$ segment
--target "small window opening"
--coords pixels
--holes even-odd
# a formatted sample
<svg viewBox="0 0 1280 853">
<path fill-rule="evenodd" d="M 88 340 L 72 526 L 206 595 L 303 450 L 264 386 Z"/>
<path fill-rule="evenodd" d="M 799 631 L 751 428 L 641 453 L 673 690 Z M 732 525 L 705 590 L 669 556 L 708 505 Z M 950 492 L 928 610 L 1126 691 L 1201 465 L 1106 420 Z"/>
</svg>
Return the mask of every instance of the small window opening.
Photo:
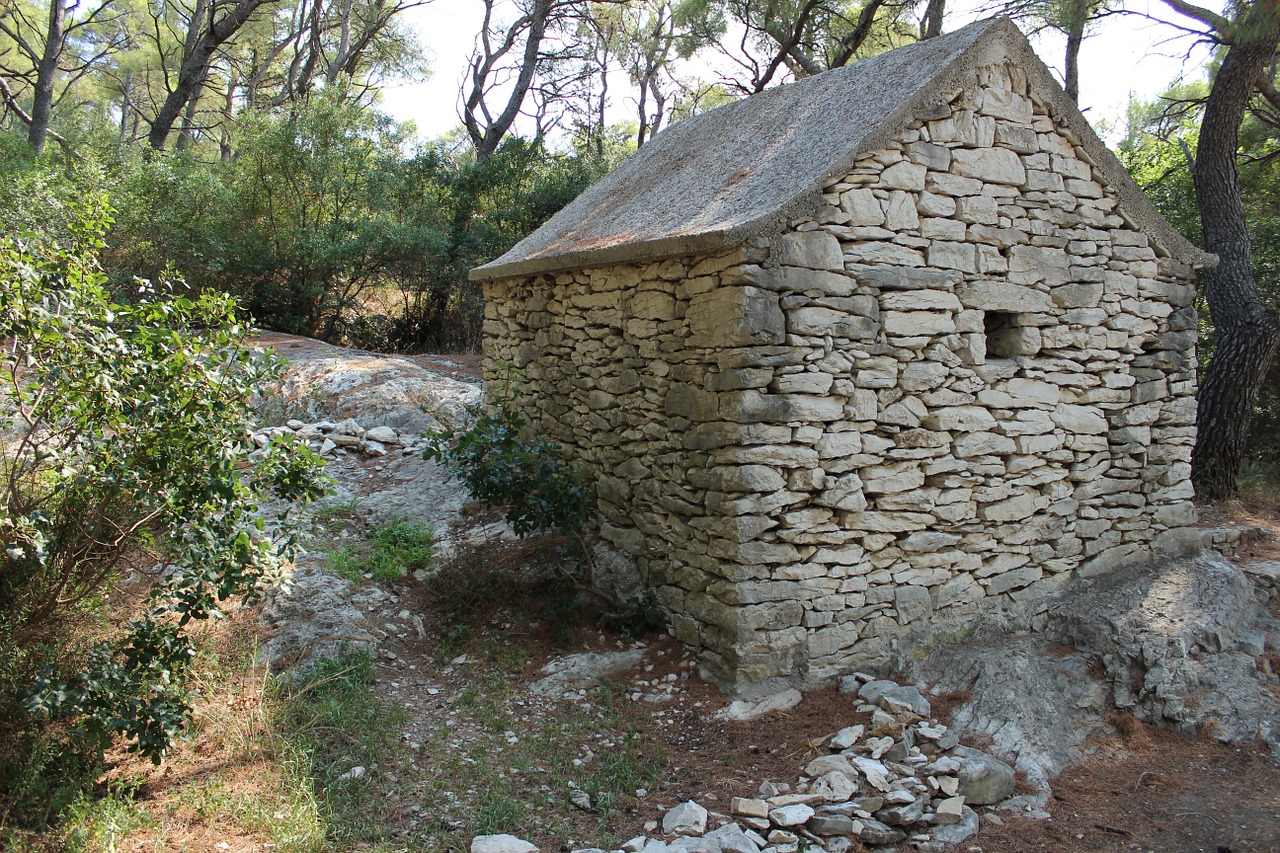
<svg viewBox="0 0 1280 853">
<path fill-rule="evenodd" d="M 1017 346 L 1015 342 L 1017 331 L 1016 315 L 1012 313 L 996 311 L 987 311 L 984 316 L 984 331 L 986 339 L 986 349 L 988 358 L 1011 358 L 1015 355 Z"/>
</svg>

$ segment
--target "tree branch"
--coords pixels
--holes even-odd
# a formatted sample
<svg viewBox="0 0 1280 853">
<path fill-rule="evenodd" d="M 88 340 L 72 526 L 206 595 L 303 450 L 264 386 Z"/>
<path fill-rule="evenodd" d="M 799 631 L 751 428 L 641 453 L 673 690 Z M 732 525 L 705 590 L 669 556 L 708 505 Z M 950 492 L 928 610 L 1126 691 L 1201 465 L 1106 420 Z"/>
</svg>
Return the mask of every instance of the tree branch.
<svg viewBox="0 0 1280 853">
<path fill-rule="evenodd" d="M 6 81 L 0 76 L 0 96 L 5 102 L 9 109 L 25 124 L 31 126 L 32 118 L 19 104 L 9 88 Z M 78 160 L 85 161 L 85 157 L 77 152 L 67 139 L 52 129 L 47 129 L 47 135 L 60 145 L 68 155 Z"/>
<path fill-rule="evenodd" d="M 1212 29 L 1215 33 L 1229 41 L 1234 28 L 1229 20 L 1210 10 L 1195 5 L 1184 0 L 1163 0 L 1164 3 L 1175 11 L 1185 16 L 1201 22 Z"/>
</svg>

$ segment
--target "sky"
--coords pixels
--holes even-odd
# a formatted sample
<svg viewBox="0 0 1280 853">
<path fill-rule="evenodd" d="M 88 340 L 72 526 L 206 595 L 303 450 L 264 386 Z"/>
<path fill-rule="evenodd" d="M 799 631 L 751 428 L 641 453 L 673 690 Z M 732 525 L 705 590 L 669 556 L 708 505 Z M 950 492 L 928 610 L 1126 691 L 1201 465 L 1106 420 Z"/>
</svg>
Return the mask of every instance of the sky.
<svg viewBox="0 0 1280 853">
<path fill-rule="evenodd" d="M 1081 108 L 1095 127 L 1105 124 L 1115 129 L 1103 135 L 1113 142 L 1123 134 L 1124 111 L 1132 95 L 1148 101 L 1158 97 L 1176 78 L 1199 79 L 1209 49 L 1167 24 L 1151 20 L 1179 22 L 1184 27 L 1194 27 L 1196 23 L 1177 14 L 1159 0 L 1127 0 L 1125 8 L 1134 14 L 1114 15 L 1096 25 L 1082 47 L 1080 64 Z M 483 5 L 477 0 L 432 0 L 429 4 L 410 11 L 408 21 L 427 53 L 432 74 L 424 81 L 392 83 L 383 92 L 383 108 L 399 121 L 413 120 L 422 139 L 434 139 L 459 126 L 459 95 L 469 55 L 482 20 Z M 1039 56 L 1061 77 L 1065 38 L 1051 31 L 1032 38 Z M 944 28 L 949 32 L 981 16 L 975 0 L 951 0 Z M 1197 5 L 1220 12 L 1225 0 L 1205 0 Z M 618 120 L 633 117 L 630 104 L 616 106 Z"/>
</svg>

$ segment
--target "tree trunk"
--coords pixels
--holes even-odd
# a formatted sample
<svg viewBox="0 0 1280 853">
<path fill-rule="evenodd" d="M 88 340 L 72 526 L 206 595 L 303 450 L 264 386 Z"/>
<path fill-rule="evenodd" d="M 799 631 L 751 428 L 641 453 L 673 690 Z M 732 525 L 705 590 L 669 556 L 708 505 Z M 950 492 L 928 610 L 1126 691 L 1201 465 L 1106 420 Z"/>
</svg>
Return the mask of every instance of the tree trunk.
<svg viewBox="0 0 1280 853">
<path fill-rule="evenodd" d="M 66 20 L 66 0 L 50 0 L 47 32 L 42 52 L 36 64 L 36 78 L 33 88 L 33 100 L 28 132 L 29 143 L 37 154 L 42 153 L 47 139 L 51 117 L 59 59 L 63 50 Z"/>
<path fill-rule="evenodd" d="M 178 137 L 175 146 L 176 151 L 187 151 L 194 142 L 195 121 L 201 92 L 198 88 L 186 105 L 183 114 Z"/>
<path fill-rule="evenodd" d="M 126 70 L 122 84 L 122 101 L 119 128 L 119 141 L 123 143 L 129 141 L 129 131 L 131 114 L 134 110 L 133 101 L 133 70 Z"/>
<path fill-rule="evenodd" d="M 554 7 L 553 0 L 534 0 L 525 18 L 512 25 L 513 29 L 520 26 L 527 26 L 519 69 L 502 112 L 490 120 L 488 111 L 483 102 L 495 64 L 501 54 L 488 52 L 472 59 L 470 92 L 464 105 L 463 119 L 478 160 L 482 162 L 490 158 L 510 129 L 518 114 L 535 77 L 543 40 L 546 35 Z M 490 24 L 493 2 L 487 2 L 484 27 Z M 510 44 L 513 31 L 508 30 L 505 43 Z"/>
<path fill-rule="evenodd" d="M 1067 9 L 1066 33 L 1067 37 L 1064 66 L 1064 90 L 1074 103 L 1079 101 L 1079 54 L 1084 38 L 1084 31 L 1088 15 L 1085 0 L 1072 0 Z"/>
<path fill-rule="evenodd" d="M 218 4 L 208 4 L 206 14 L 202 8 L 206 3 L 198 3 L 184 48 L 177 82 L 161 106 L 152 124 L 148 139 L 150 146 L 157 151 L 164 149 L 173 126 L 189 102 L 202 87 L 217 49 L 240 29 L 255 10 L 269 0 L 235 0 L 233 8 L 215 21 Z"/>
<path fill-rule="evenodd" d="M 1199 388 L 1196 438 L 1193 454 L 1193 476 L 1200 497 L 1224 500 L 1237 494 L 1237 474 L 1243 457 L 1252 413 L 1280 339 L 1280 321 L 1261 299 L 1251 268 L 1251 249 L 1236 164 L 1239 127 L 1258 78 L 1280 43 L 1280 0 L 1259 0 L 1240 14 L 1234 36 L 1214 80 L 1202 120 L 1193 177 L 1207 250 L 1219 256 L 1219 266 L 1203 273 L 1204 292 L 1217 333 L 1217 345 Z"/>
<path fill-rule="evenodd" d="M 233 157 L 234 150 L 231 143 L 231 132 L 234 115 L 236 80 L 234 73 L 228 71 L 227 86 L 224 96 L 220 134 L 220 158 L 222 162 L 230 162 Z"/>
<path fill-rule="evenodd" d="M 945 0 L 929 0 L 924 14 L 921 21 L 920 32 L 920 39 L 924 40 L 936 37 L 942 33 L 943 18 L 945 11 Z"/>
</svg>

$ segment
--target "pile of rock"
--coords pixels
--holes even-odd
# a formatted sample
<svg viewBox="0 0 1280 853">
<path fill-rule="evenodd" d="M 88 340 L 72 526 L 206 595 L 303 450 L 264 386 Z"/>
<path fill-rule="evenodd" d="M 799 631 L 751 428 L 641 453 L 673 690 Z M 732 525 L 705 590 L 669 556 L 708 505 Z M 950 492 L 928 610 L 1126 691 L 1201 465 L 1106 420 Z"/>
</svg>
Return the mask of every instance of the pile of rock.
<svg viewBox="0 0 1280 853">
<path fill-rule="evenodd" d="M 882 680 L 863 681 L 851 676 L 842 687 L 856 691 L 864 703 L 857 711 L 871 714 L 869 722 L 842 728 L 827 739 L 829 753 L 810 760 L 795 787 L 764 781 L 756 797 L 734 797 L 727 815 L 715 815 L 693 800 L 668 810 L 660 823 L 663 838 L 638 836 L 620 847 L 621 853 L 795 853 L 802 849 L 837 853 L 865 849 L 888 849 L 905 842 L 921 853 L 940 853 L 976 834 L 980 817 L 973 807 L 996 804 L 1013 795 L 1016 773 L 1008 764 L 978 750 L 960 745 L 956 735 L 930 717 L 931 706 L 916 688 Z M 481 836 L 474 840 L 471 853 L 531 853 L 537 848 L 512 836 Z M 606 853 L 593 847 L 574 853 Z"/>
<path fill-rule="evenodd" d="M 309 424 L 293 418 L 284 425 L 263 428 L 252 434 L 255 443 L 261 452 L 277 437 L 290 436 L 305 443 L 323 456 L 344 456 L 348 453 L 358 453 L 371 458 L 386 456 L 390 447 L 400 447 L 405 454 L 421 451 L 426 442 L 421 435 L 398 430 L 389 426 L 377 426 L 367 429 L 361 426 L 356 420 L 348 418 L 339 422 L 325 420 Z"/>
</svg>

